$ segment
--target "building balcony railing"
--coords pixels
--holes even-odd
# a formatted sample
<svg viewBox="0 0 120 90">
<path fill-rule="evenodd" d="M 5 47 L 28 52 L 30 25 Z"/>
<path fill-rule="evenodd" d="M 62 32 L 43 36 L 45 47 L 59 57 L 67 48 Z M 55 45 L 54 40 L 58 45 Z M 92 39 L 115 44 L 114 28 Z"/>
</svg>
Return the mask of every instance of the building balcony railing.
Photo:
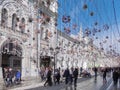
<svg viewBox="0 0 120 90">
<path fill-rule="evenodd" d="M 14 36 L 18 38 L 22 38 L 23 41 L 26 41 L 28 39 L 29 35 L 27 33 L 23 33 L 17 30 L 13 31 L 11 28 L 7 27 L 0 26 L 0 33 L 6 36 Z"/>
</svg>

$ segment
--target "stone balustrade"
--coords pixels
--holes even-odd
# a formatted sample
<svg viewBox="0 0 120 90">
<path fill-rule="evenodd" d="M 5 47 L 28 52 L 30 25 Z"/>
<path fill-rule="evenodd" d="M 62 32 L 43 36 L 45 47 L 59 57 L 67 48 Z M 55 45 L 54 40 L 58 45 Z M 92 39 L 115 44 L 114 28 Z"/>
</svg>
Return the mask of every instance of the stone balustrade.
<svg viewBox="0 0 120 90">
<path fill-rule="evenodd" d="M 27 40 L 29 36 L 27 33 L 21 33 L 21 32 L 17 30 L 13 31 L 13 30 L 7 27 L 2 27 L 1 25 L 0 29 L 0 33 L 4 36 L 4 35 L 7 36 L 14 36 L 18 38 L 22 38 L 23 40 Z"/>
</svg>

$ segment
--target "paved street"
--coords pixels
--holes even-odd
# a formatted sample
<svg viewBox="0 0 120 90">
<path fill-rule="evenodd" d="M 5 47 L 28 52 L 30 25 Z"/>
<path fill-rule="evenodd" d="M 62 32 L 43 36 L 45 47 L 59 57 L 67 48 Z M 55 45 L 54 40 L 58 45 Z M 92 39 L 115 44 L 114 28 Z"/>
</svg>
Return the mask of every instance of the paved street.
<svg viewBox="0 0 120 90">
<path fill-rule="evenodd" d="M 111 83 L 107 89 L 108 90 L 120 90 L 120 82 L 119 80 L 118 85 L 114 86 L 112 81 L 112 83 Z"/>
<path fill-rule="evenodd" d="M 47 87 L 41 86 L 36 88 L 30 89 L 26 89 L 29 90 L 107 90 L 107 89 L 111 83 L 113 81 L 109 78 L 106 79 L 108 80 L 107 84 L 103 84 L 102 77 L 98 76 L 97 80 L 95 82 L 94 78 L 88 78 L 90 79 L 86 78 L 82 78 L 78 80 L 78 83 L 76 88 L 74 88 L 73 84 L 72 86 L 70 85 L 66 85 L 63 83 L 59 85 L 53 85 L 52 87 L 46 86 Z"/>
<path fill-rule="evenodd" d="M 44 87 L 43 84 L 44 86 L 44 82 L 38 82 L 39 80 L 37 81 L 36 79 L 36 83 L 33 81 L 34 80 L 30 81 L 30 83 L 28 83 L 29 84 L 32 83 L 31 85 L 27 85 L 27 84 L 26 82 L 26 84 L 19 86 L 19 85 L 14 87 L 8 88 L 4 88 L 6 87 L 1 88 L 0 90 L 120 90 L 120 81 L 117 86 L 114 86 L 111 78 L 109 78 L 111 77 L 107 78 L 107 83 L 104 83 L 103 85 L 102 77 L 100 76 L 99 75 L 96 81 L 95 81 L 94 77 L 90 78 L 79 78 L 78 81 L 77 86 L 75 89 L 73 85 L 66 85 L 63 83 L 62 82 L 59 86 L 58 84 L 56 85 L 50 86 L 52 87 L 48 86 Z"/>
</svg>

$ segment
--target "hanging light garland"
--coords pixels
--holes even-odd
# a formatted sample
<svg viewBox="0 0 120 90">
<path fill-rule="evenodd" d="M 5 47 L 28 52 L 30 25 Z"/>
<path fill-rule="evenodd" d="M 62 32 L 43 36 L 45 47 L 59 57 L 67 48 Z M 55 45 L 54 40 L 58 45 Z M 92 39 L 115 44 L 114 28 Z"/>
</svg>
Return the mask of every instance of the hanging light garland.
<svg viewBox="0 0 120 90">
<path fill-rule="evenodd" d="M 90 12 L 90 16 L 94 16 L 94 12 Z"/>
<path fill-rule="evenodd" d="M 106 36 L 106 40 L 107 39 L 110 37 Z"/>
<path fill-rule="evenodd" d="M 73 24 L 72 28 L 75 30 L 77 28 L 77 24 Z"/>
<path fill-rule="evenodd" d="M 65 33 L 69 34 L 71 31 L 69 27 L 66 28 L 65 26 L 64 29 Z"/>
<path fill-rule="evenodd" d="M 100 28 L 98 31 L 99 32 L 101 32 Z"/>
<path fill-rule="evenodd" d="M 83 7 L 84 11 L 85 10 L 88 8 L 87 4 L 84 4 Z"/>
<path fill-rule="evenodd" d="M 94 25 L 97 26 L 98 24 L 98 22 L 95 22 Z"/>
<path fill-rule="evenodd" d="M 63 15 L 62 20 L 63 23 L 69 23 L 71 19 L 70 16 Z"/>
<path fill-rule="evenodd" d="M 95 38 L 98 39 L 98 37 Z"/>
<path fill-rule="evenodd" d="M 109 27 L 106 23 L 104 26 L 103 24 L 103 28 L 105 31 L 109 29 Z"/>
<path fill-rule="evenodd" d="M 89 28 L 87 27 L 85 30 L 85 35 L 88 36 L 92 33 L 91 32 Z"/>
</svg>

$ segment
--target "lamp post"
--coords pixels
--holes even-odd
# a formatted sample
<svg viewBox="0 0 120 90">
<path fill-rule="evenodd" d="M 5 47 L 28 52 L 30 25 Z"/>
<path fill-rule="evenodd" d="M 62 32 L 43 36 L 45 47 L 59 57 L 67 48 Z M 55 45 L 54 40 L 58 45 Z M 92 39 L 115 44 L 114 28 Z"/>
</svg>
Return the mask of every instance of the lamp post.
<svg viewBox="0 0 120 90">
<path fill-rule="evenodd" d="M 56 63 L 56 57 L 58 53 L 60 48 L 58 47 L 54 48 L 54 50 L 51 46 L 50 50 L 51 54 L 53 53 L 54 54 L 53 59 L 54 57 L 54 75 L 55 75 Z M 55 79 L 54 77 L 54 81 L 55 83 Z"/>
</svg>

